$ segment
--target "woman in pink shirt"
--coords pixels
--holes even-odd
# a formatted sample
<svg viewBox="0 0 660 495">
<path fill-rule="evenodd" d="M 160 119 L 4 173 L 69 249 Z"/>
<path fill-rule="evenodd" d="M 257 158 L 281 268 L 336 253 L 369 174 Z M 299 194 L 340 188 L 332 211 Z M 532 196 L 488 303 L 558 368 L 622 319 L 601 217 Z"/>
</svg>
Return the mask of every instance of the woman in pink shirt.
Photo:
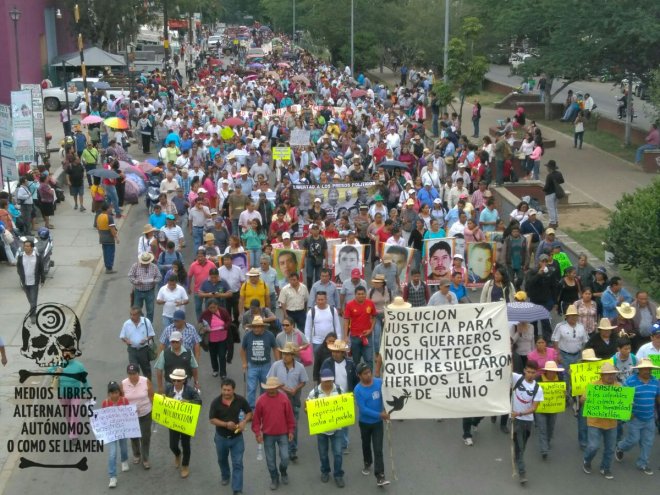
<svg viewBox="0 0 660 495">
<path fill-rule="evenodd" d="M 228 312 L 223 308 L 219 306 L 218 300 L 210 298 L 207 308 L 202 314 L 199 321 L 207 330 L 208 334 L 208 349 L 214 376 L 218 376 L 218 372 L 223 379 L 227 376 L 226 364 L 227 346 L 229 336 L 229 329 L 231 322 L 231 318 Z"/>
<path fill-rule="evenodd" d="M 464 229 L 464 236 L 465 242 L 481 242 L 485 240 L 485 236 L 483 232 L 473 219 L 469 218 L 466 225 Z"/>
<path fill-rule="evenodd" d="M 217 191 L 211 176 L 207 175 L 203 183 L 203 188 L 207 191 L 206 196 L 210 208 L 215 209 L 217 206 L 217 200 L 218 196 Z"/>
<path fill-rule="evenodd" d="M 138 464 L 142 462 L 144 469 L 150 469 L 149 455 L 150 451 L 150 443 L 152 420 L 151 415 L 154 392 L 151 381 L 146 377 L 139 375 L 139 369 L 137 365 L 133 364 L 129 364 L 127 368 L 127 377 L 121 383 L 121 389 L 123 396 L 127 399 L 129 404 L 136 404 L 139 425 L 142 436 L 139 438 L 131 439 L 131 444 L 133 455 L 133 464 Z"/>
<path fill-rule="evenodd" d="M 558 352 L 552 347 L 548 347 L 546 342 L 543 336 L 539 335 L 535 340 L 535 349 L 527 354 L 527 361 L 536 361 L 538 365 L 537 377 L 540 377 L 542 373 L 542 368 L 544 368 L 547 361 L 553 361 L 558 362 Z"/>
</svg>

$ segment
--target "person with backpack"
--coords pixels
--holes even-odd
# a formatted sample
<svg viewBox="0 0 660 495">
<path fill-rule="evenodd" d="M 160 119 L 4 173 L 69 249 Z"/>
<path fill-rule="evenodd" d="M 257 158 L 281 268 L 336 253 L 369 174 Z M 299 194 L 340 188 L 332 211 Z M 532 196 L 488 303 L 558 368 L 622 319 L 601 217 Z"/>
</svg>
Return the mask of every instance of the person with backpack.
<svg viewBox="0 0 660 495">
<path fill-rule="evenodd" d="M 335 307 L 328 304 L 327 294 L 323 291 L 318 291 L 316 295 L 316 303 L 308 310 L 306 319 L 304 332 L 307 340 L 311 342 L 315 353 L 323 343 L 327 334 L 333 331 L 341 340 L 342 334 L 342 326 L 339 317 L 338 311 Z"/>
<path fill-rule="evenodd" d="M 329 481 L 331 472 L 328 451 L 330 448 L 333 458 L 333 473 L 336 485 L 342 489 L 345 485 L 343 478 L 344 473 L 342 468 L 343 458 L 343 437 L 342 430 L 338 429 L 322 433 L 317 435 L 317 443 L 321 466 L 321 482 L 326 483 Z M 335 396 L 347 392 L 335 383 L 335 373 L 329 368 L 323 368 L 320 373 L 320 384 L 315 386 L 308 395 L 307 400 L 308 401 Z"/>
<path fill-rule="evenodd" d="M 520 485 L 527 484 L 526 469 L 524 459 L 524 453 L 534 422 L 534 414 L 538 406 L 544 399 L 543 390 L 535 380 L 539 365 L 533 361 L 528 361 L 525 366 L 523 374 L 513 373 L 511 378 L 512 390 L 512 413 L 513 429 L 514 457 Z"/>
<path fill-rule="evenodd" d="M 406 302 L 410 303 L 412 307 L 421 307 L 426 306 L 430 297 L 430 292 L 426 283 L 421 280 L 421 273 L 419 269 L 416 268 L 411 270 L 411 280 L 404 286 L 403 293 L 403 298 Z"/>
<path fill-rule="evenodd" d="M 310 229 L 311 235 L 304 239 L 300 244 L 300 248 L 307 250 L 306 267 L 307 287 L 312 287 L 315 281 L 319 279 L 321 274 L 321 268 L 323 268 L 324 262 L 327 258 L 327 251 L 328 249 L 326 240 L 320 234 L 320 228 L 318 224 L 311 224 Z"/>
<path fill-rule="evenodd" d="M 270 307 L 270 291 L 267 284 L 260 278 L 260 272 L 258 268 L 253 267 L 247 272 L 248 280 L 242 284 L 239 293 L 239 304 L 240 318 L 245 312 L 250 311 L 249 305 L 254 299 L 258 300 L 261 307 L 268 308 Z"/>
</svg>

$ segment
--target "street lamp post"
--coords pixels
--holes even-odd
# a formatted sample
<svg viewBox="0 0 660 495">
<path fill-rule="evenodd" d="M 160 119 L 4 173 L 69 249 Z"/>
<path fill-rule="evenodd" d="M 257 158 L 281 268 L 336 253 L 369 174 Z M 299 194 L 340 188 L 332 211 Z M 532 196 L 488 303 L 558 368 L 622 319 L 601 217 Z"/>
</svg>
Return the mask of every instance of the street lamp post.
<svg viewBox="0 0 660 495">
<path fill-rule="evenodd" d="M 20 63 L 18 43 L 18 32 L 17 25 L 22 13 L 15 5 L 9 12 L 10 17 L 13 22 L 14 26 L 14 33 L 15 51 L 16 65 L 17 75 L 16 73 L 17 85 L 17 89 L 20 89 Z"/>
<path fill-rule="evenodd" d="M 75 22 L 78 28 L 78 35 L 77 39 L 81 64 L 81 73 L 83 80 L 83 97 L 85 102 L 87 106 L 87 112 L 90 113 L 90 108 L 88 102 L 88 93 L 87 78 L 86 67 L 84 59 L 84 46 L 80 24 L 80 13 L 78 4 L 75 4 L 74 11 L 74 16 Z"/>
<path fill-rule="evenodd" d="M 351 0 L 351 29 L 350 33 L 351 39 L 350 44 L 351 42 L 351 60 L 350 58 L 351 77 L 355 78 L 354 67 L 354 0 Z"/>
<path fill-rule="evenodd" d="M 296 0 L 293 0 L 293 16 L 292 25 L 293 23 L 292 32 L 292 44 L 296 45 L 295 44 L 296 22 Z"/>
<path fill-rule="evenodd" d="M 448 63 L 448 54 L 449 32 L 449 0 L 445 0 L 445 11 L 444 34 L 444 46 L 443 69 L 443 80 L 446 85 L 448 82 L 448 75 L 447 71 Z"/>
</svg>

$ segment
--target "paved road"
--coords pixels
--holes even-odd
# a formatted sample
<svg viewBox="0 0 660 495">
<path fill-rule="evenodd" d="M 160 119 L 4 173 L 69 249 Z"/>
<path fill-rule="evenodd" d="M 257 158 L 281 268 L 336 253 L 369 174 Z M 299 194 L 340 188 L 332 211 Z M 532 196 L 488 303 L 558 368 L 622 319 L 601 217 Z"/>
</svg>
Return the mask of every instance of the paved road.
<svg viewBox="0 0 660 495">
<path fill-rule="evenodd" d="M 385 490 L 392 494 L 408 494 L 412 492 L 431 495 L 440 492 L 472 495 L 483 490 L 484 482 L 489 483 L 490 493 L 505 494 L 518 489 L 516 481 L 511 479 L 509 439 L 487 420 L 483 422 L 475 438 L 475 447 L 464 447 L 461 437 L 460 420 L 430 421 L 422 420 L 391 423 L 393 460 L 398 480 L 394 480 L 391 458 L 386 454 L 386 470 L 393 483 Z M 125 347 L 117 338 L 121 324 L 128 315 L 128 282 L 125 275 L 136 256 L 135 241 L 145 220 L 145 208 L 138 206 L 132 209 L 121 232 L 122 243 L 118 250 L 117 275 L 100 275 L 83 316 L 82 360 L 90 371 L 90 378 L 97 400 L 101 400 L 107 381 L 122 379 L 126 363 Z M 219 476 L 212 439 L 213 430 L 205 419 L 210 401 L 218 392 L 219 379 L 211 376 L 207 355 L 202 355 L 200 375 L 204 406 L 192 447 L 191 477 L 187 480 L 180 479 L 172 466 L 172 456 L 168 449 L 167 430 L 156 425 L 152 443 L 152 471 L 132 467 L 131 472 L 119 474 L 119 485 L 114 493 L 127 493 L 139 485 L 143 494 L 169 495 L 192 489 L 199 493 L 219 490 Z M 598 475 L 587 476 L 581 472 L 580 455 L 576 440 L 575 421 L 571 415 L 565 414 L 559 418 L 557 439 L 549 461 L 543 462 L 538 454 L 535 435 L 531 438 L 527 456 L 530 486 L 537 494 L 556 494 L 556 479 L 561 478 L 578 493 L 596 493 L 612 487 L 637 485 L 640 494 L 656 486 L 656 480 L 635 471 L 629 458 L 624 465 L 614 465 L 616 481 L 608 482 Z M 45 492 L 55 495 L 81 495 L 89 493 L 108 493 L 106 472 L 107 454 L 87 454 L 90 469 L 85 472 L 33 468 L 28 470 L 14 469 L 4 492 L 8 495 Z M 291 485 L 281 491 L 297 495 L 319 488 L 319 470 L 315 439 L 306 434 L 306 419 L 300 418 L 300 460 L 290 468 Z M 345 456 L 346 493 L 378 493 L 373 477 L 362 476 L 359 434 L 354 426 L 351 430 L 351 454 Z M 270 494 L 265 461 L 257 462 L 254 437 L 250 432 L 246 435 L 245 472 L 245 494 Z M 26 457 L 39 462 L 58 464 L 77 462 L 82 454 L 31 454 Z M 243 379 L 237 359 L 230 367 L 230 375 L 237 380 L 239 392 L 243 391 Z M 331 484 L 323 492 L 339 490 Z M 657 444 L 654 458 L 657 463 L 659 453 Z M 192 253 L 186 252 L 186 260 L 190 260 Z"/>
<path fill-rule="evenodd" d="M 618 84 L 597 82 L 593 81 L 579 81 L 571 84 L 560 92 L 555 101 L 560 102 L 564 100 L 569 89 L 575 91 L 580 90 L 586 93 L 590 93 L 598 107 L 597 111 L 606 116 L 616 119 L 618 103 L 615 99 L 622 94 Z M 491 64 L 489 70 L 485 77 L 496 82 L 515 86 L 519 86 L 523 80 L 520 76 L 510 75 L 510 66 L 506 65 L 499 65 Z M 634 125 L 646 130 L 650 127 L 652 105 L 648 102 L 635 97 L 634 102 L 636 116 Z M 559 80 L 554 83 L 555 88 L 559 87 Z"/>
</svg>

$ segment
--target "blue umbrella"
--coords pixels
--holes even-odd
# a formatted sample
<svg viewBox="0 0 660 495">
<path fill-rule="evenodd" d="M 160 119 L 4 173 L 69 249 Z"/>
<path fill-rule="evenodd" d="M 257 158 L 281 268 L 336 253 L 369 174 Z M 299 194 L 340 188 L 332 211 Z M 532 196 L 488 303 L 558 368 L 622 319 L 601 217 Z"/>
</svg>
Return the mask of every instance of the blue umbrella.
<svg viewBox="0 0 660 495">
<path fill-rule="evenodd" d="M 154 158 L 149 158 L 145 160 L 148 163 L 152 165 L 157 166 L 158 162 L 158 160 Z"/>
<path fill-rule="evenodd" d="M 379 167 L 389 168 L 393 169 L 398 168 L 403 169 L 407 169 L 408 167 L 405 163 L 395 160 L 389 160 L 379 163 L 378 166 Z"/>
<path fill-rule="evenodd" d="M 508 321 L 525 322 L 531 322 L 540 320 L 549 319 L 550 317 L 548 310 L 542 306 L 529 302 L 521 302 L 517 301 L 515 302 L 507 303 L 507 313 Z"/>
</svg>

